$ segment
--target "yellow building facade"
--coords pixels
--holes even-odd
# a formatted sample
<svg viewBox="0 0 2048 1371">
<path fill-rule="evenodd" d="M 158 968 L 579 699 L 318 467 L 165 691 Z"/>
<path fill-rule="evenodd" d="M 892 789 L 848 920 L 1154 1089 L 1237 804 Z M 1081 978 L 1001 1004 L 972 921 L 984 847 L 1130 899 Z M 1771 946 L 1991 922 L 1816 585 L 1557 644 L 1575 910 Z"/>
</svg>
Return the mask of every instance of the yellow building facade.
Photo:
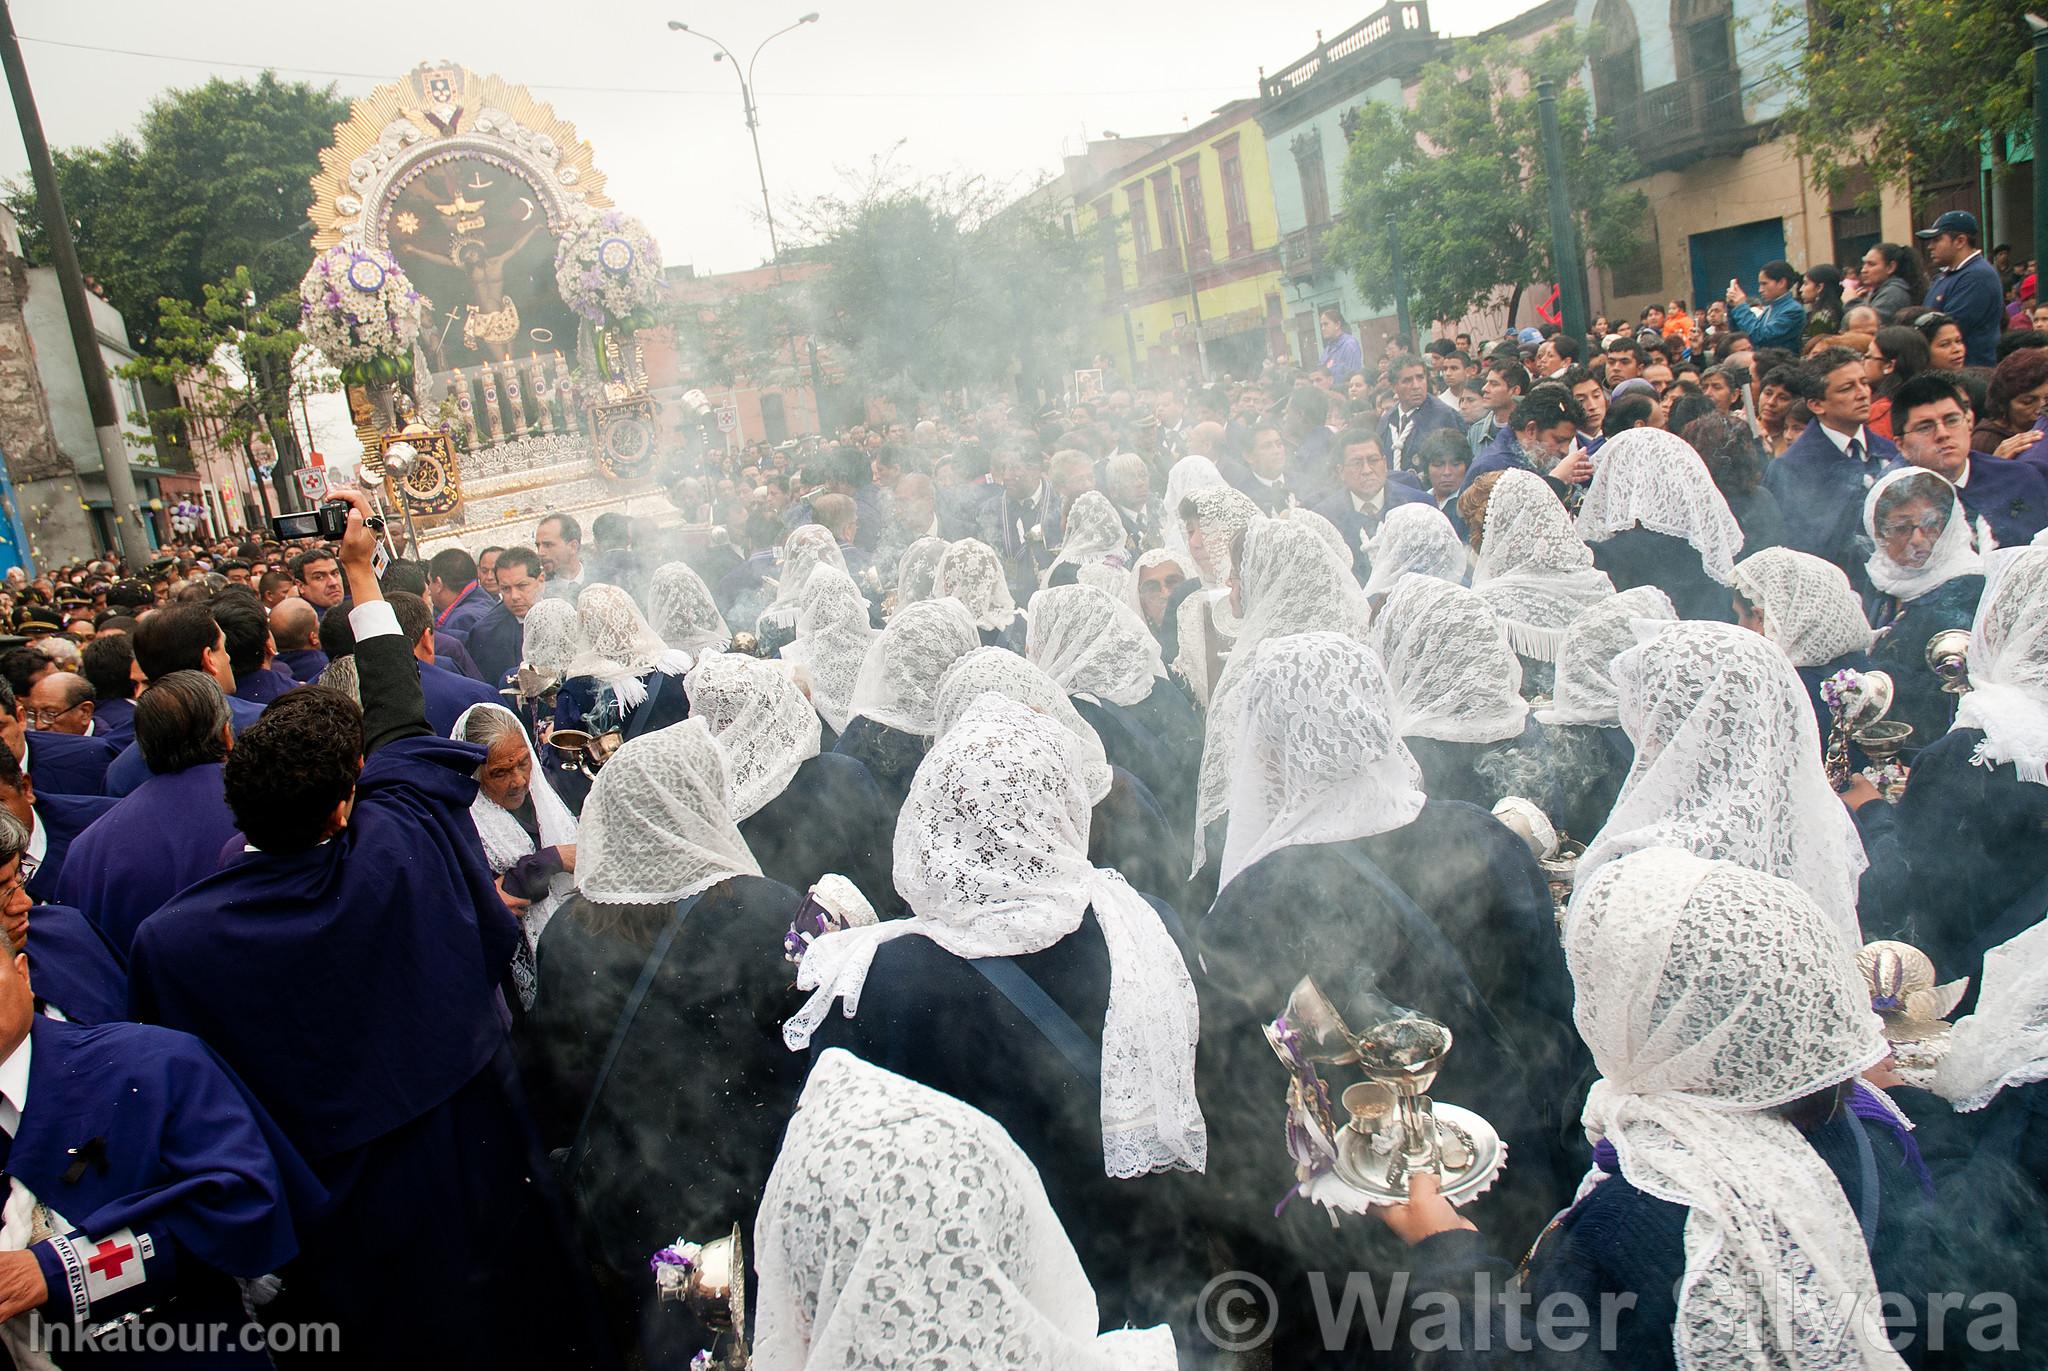
<svg viewBox="0 0 2048 1371">
<path fill-rule="evenodd" d="M 1227 105 L 1202 124 L 1149 150 L 1074 191 L 1077 233 L 1101 246 L 1102 306 L 1095 347 L 1130 381 L 1159 383 L 1202 375 L 1205 358 L 1207 378 L 1253 375 L 1267 358 L 1286 351 L 1279 230 L 1270 177 L 1267 146 L 1256 119 L 1258 101 L 1247 98 Z"/>
</svg>

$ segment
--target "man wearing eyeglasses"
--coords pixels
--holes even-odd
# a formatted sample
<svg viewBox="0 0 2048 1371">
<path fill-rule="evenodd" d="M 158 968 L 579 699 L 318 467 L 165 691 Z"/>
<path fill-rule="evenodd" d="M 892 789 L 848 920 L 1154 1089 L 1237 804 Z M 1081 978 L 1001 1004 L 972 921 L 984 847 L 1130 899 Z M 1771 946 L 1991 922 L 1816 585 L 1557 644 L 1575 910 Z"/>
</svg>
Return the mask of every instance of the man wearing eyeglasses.
<svg viewBox="0 0 2048 1371">
<path fill-rule="evenodd" d="M 40 794 L 10 749 L 0 748 L 0 812 L 11 814 L 29 834 L 23 864 L 28 873 L 27 890 L 36 901 L 54 900 L 72 842 L 90 825 L 114 806 L 115 801 L 107 797 L 48 793 Z"/>
<path fill-rule="evenodd" d="M 39 679 L 27 694 L 27 716 L 30 728 L 44 732 L 62 733 L 74 736 L 93 736 L 96 694 L 92 685 L 82 676 L 67 672 L 53 672 Z"/>
<path fill-rule="evenodd" d="M 1995 544 L 2001 547 L 2024 546 L 2048 523 L 2048 477 L 2030 463 L 1998 459 L 1969 450 L 1972 416 L 1953 385 L 1939 373 L 1922 373 L 1901 386 L 1893 398 L 1893 426 L 1907 462 L 1945 477 L 1955 488 L 1973 524 L 1981 520 L 1989 524 Z"/>
</svg>

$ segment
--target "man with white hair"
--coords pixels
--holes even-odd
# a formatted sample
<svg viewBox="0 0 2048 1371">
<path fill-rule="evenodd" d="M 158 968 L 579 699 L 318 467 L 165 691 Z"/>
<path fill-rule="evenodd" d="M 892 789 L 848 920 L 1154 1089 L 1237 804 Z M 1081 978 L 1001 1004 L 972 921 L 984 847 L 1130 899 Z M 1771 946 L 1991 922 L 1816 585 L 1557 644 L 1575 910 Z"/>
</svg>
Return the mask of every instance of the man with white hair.
<svg viewBox="0 0 2048 1371">
<path fill-rule="evenodd" d="M 1122 521 L 1134 551 L 1140 553 L 1162 545 L 1162 505 L 1151 489 L 1151 473 L 1143 458 L 1135 454 L 1119 452 L 1108 458 L 1105 469 L 1107 493 Z"/>
</svg>

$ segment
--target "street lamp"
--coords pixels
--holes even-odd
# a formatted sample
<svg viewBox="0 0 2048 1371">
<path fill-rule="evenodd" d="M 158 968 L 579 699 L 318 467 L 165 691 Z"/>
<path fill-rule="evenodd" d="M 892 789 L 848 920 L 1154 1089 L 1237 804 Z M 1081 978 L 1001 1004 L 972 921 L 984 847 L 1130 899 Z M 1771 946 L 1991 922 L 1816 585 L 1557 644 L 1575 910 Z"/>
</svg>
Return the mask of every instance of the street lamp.
<svg viewBox="0 0 2048 1371">
<path fill-rule="evenodd" d="M 671 31 L 687 33 L 709 42 L 718 50 L 713 61 L 729 61 L 740 81 L 745 119 L 751 138 L 773 260 L 780 280 L 780 254 L 758 136 L 758 110 L 754 95 L 753 68 L 762 50 L 775 38 L 820 19 L 816 11 L 801 16 L 796 22 L 767 36 L 755 49 L 743 71 L 738 60 L 728 47 L 714 37 L 677 20 L 668 21 L 667 26 Z"/>
</svg>

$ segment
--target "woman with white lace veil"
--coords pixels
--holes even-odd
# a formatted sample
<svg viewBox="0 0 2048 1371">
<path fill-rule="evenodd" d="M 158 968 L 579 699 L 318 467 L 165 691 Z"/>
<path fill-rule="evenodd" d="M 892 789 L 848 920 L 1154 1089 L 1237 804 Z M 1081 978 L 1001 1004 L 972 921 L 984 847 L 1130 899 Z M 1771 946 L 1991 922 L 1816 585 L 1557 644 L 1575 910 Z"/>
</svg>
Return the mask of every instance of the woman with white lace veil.
<svg viewBox="0 0 2048 1371">
<path fill-rule="evenodd" d="M 1576 910 L 1588 877 L 1607 861 L 1650 847 L 1679 847 L 1707 859 L 1726 860 L 1794 882 L 1824 910 L 1851 951 L 1861 946 L 1857 884 L 1867 864 L 1862 842 L 1824 774 L 1817 733 L 1799 681 L 1782 651 L 1759 636 L 1730 625 L 1681 620 L 1618 656 L 1612 665 L 1621 722 L 1635 746 L 1635 761 L 1608 819 L 1579 863 Z"/>
<path fill-rule="evenodd" d="M 1240 625 L 1228 591 L 1232 574 L 1231 547 L 1260 513 L 1249 497 L 1231 487 L 1201 485 L 1177 507 L 1166 507 L 1166 525 L 1170 533 L 1178 524 L 1186 554 L 1182 567 L 1200 580 L 1193 591 L 1184 584 L 1171 611 L 1174 622 L 1174 637 L 1168 663 L 1187 684 L 1196 703 L 1206 707 Z"/>
<path fill-rule="evenodd" d="M 1621 433 L 1602 445 L 1578 515 L 1577 532 L 1593 551 L 1595 563 L 1619 590 L 1651 585 L 1664 591 L 1682 617 L 1726 622 L 1731 618 L 1728 588 L 1745 535 L 1701 457 L 1681 436 L 1661 429 L 1640 428 Z"/>
<path fill-rule="evenodd" d="M 618 729 L 629 739 L 678 721 L 687 716 L 687 702 L 679 679 L 692 663 L 688 653 L 669 647 L 651 628 L 628 592 L 615 585 L 600 583 L 586 587 L 578 597 L 576 609 L 585 647 L 567 667 L 568 678 L 601 715 L 596 732 Z"/>
<path fill-rule="evenodd" d="M 1636 645 L 1641 627 L 1650 623 L 1675 621 L 1679 617 L 1665 591 L 1645 584 L 1625 590 L 1584 610 L 1567 630 L 1556 673 L 1555 699 L 1532 712 L 1543 730 L 1535 745 L 1490 754 L 1480 763 L 1483 776 L 1502 793 L 1529 799 L 1570 839 L 1584 843 L 1604 825 L 1633 762 L 1634 749 L 1620 723 L 1612 666 L 1615 657 Z"/>
<path fill-rule="evenodd" d="M 1548 693 L 1565 629 L 1584 608 L 1614 592 L 1613 583 L 1596 566 L 1592 552 L 1581 539 L 1569 515 L 1543 478 L 1527 471 L 1509 469 L 1495 477 L 1485 504 L 1483 522 L 1472 541 L 1476 550 L 1472 588 L 1500 620 L 1511 646 L 1524 661 L 1524 690 L 1532 697 Z"/>
<path fill-rule="evenodd" d="M 783 543 L 775 576 L 774 601 L 756 617 L 756 630 L 767 649 L 777 648 L 789 640 L 794 631 L 799 597 L 813 570 L 822 565 L 832 566 L 850 575 L 844 556 L 833 533 L 821 525 L 813 523 L 799 526 L 788 534 Z"/>
<path fill-rule="evenodd" d="M 1001 560 L 989 545 L 970 537 L 953 543 L 941 558 L 934 574 L 933 598 L 952 598 L 964 606 L 972 619 L 981 643 L 1021 652 L 1024 625 L 1007 580 Z"/>
<path fill-rule="evenodd" d="M 983 647 L 965 655 L 949 669 L 938 690 L 936 745 L 976 701 L 988 693 L 1009 699 L 1057 720 L 1073 739 L 1072 763 L 1079 773 L 1091 806 L 1088 854 L 1092 865 L 1119 870 L 1134 887 L 1173 905 L 1179 903 L 1183 882 L 1173 859 L 1175 844 L 1166 811 L 1141 779 L 1112 765 L 1097 730 L 1081 715 L 1058 684 L 1031 663 L 1006 649 Z"/>
<path fill-rule="evenodd" d="M 1394 725 L 1422 768 L 1426 793 L 1440 801 L 1461 800 L 1489 810 L 1505 793 L 1480 765 L 1495 753 L 1537 746 L 1541 733 L 1519 691 L 1522 667 L 1498 619 L 1475 592 L 1445 580 L 1404 575 L 1378 610 L 1369 639 L 1386 667 Z"/>
<path fill-rule="evenodd" d="M 1164 632 L 1168 621 L 1166 608 L 1175 590 L 1189 577 L 1186 568 L 1170 550 L 1162 547 L 1150 549 L 1139 554 L 1131 569 L 1130 577 L 1120 601 L 1135 614 L 1157 638 Z M 1149 585 L 1146 579 L 1148 574 L 1153 577 Z"/>
<path fill-rule="evenodd" d="M 1150 1322 L 1159 1306 L 1131 1303 L 1162 1293 L 1129 1262 L 1150 1236 L 1181 1232 L 1186 1196 L 1141 1176 L 1204 1167 L 1208 1146 L 1194 1081 L 1198 1011 L 1188 970 L 1160 911 L 1114 871 L 1092 867 L 1087 856 L 1090 807 L 1068 733 L 1057 721 L 1006 698 L 986 694 L 975 700 L 924 760 L 898 822 L 894 881 L 912 917 L 824 934 L 804 954 L 797 985 L 811 997 L 783 1026 L 790 1049 L 838 1047 L 951 1095 L 996 1117 L 1040 1167 L 1054 1206 L 1072 1230 L 1111 1319 Z M 1013 973 L 1032 981 L 1063 1015 L 1085 1022 L 1086 1051 L 1066 1038 L 1048 1039 L 1005 986 Z"/>
<path fill-rule="evenodd" d="M 649 589 L 648 616 L 651 625 L 670 647 L 694 656 L 725 651 L 732 635 L 708 586 L 693 568 L 684 562 L 669 562 L 656 569 Z"/>
<path fill-rule="evenodd" d="M 952 545 L 948 540 L 934 535 L 917 539 L 906 548 L 898 565 L 895 600 L 891 609 L 896 610 L 934 597 L 934 583 L 939 562 Z"/>
<path fill-rule="evenodd" d="M 908 794 L 912 778 L 936 730 L 936 698 L 939 685 L 947 670 L 960 658 L 982 645 L 971 615 L 958 601 L 949 597 L 920 602 L 899 611 L 868 647 L 849 704 L 850 718 L 833 750 L 863 763 L 880 788 L 892 820 Z"/>
<path fill-rule="evenodd" d="M 1033 597 L 1025 654 L 1072 698 L 1075 707 L 1101 738 L 1112 762 L 1140 779 L 1165 810 L 1177 833 L 1191 825 L 1195 776 L 1200 754 L 1202 723 L 1180 685 L 1166 675 L 1157 643 L 1134 613 L 1101 592 L 1085 586 L 1047 588 Z"/>
<path fill-rule="evenodd" d="M 1387 511 L 1369 548 L 1371 571 L 1363 592 L 1375 606 L 1404 574 L 1413 573 L 1462 584 L 1469 568 L 1467 550 L 1450 521 L 1432 504 L 1415 502 L 1396 505 Z"/>
<path fill-rule="evenodd" d="M 749 1244 L 759 1276 L 751 1365 L 759 1371 L 815 1371 L 852 1366 L 1008 1366 L 1095 1371 L 1176 1371 L 1174 1337 L 1168 1328 L 1103 1332 L 1097 1295 L 1030 1159 L 993 1118 L 955 1099 L 835 1049 L 818 1057 L 776 1159 Z"/>
<path fill-rule="evenodd" d="M 850 721 L 853 694 L 862 664 L 878 632 L 871 626 L 867 601 L 849 575 L 837 567 L 816 567 L 799 597 L 794 640 L 780 648 L 780 657 L 800 671 L 809 698 L 835 740 Z"/>
<path fill-rule="evenodd" d="M 1787 655 L 1805 685 L 1823 743 L 1832 719 L 1821 693 L 1821 684 L 1841 670 L 1869 671 L 1875 667 L 1868 653 L 1873 636 L 1861 604 L 1846 575 L 1834 564 L 1787 547 L 1761 550 L 1735 565 L 1733 603 L 1736 623 L 1775 642 Z"/>
<path fill-rule="evenodd" d="M 1063 514 L 1063 539 L 1058 555 L 1040 579 L 1040 587 L 1073 583 L 1082 568 L 1107 562 L 1123 567 L 1130 559 L 1129 538 L 1122 519 L 1106 495 L 1090 490 L 1077 495 Z M 1062 567 L 1073 567 L 1073 571 L 1062 572 Z"/>
<path fill-rule="evenodd" d="M 539 946 L 539 991 L 534 1013 L 521 1025 L 521 1071 L 546 1148 L 570 1147 L 588 1111 L 582 1160 L 572 1168 L 570 1187 L 595 1257 L 644 1315 L 627 1326 L 648 1327 L 656 1297 L 647 1275 L 647 1257 L 683 1232 L 721 1232 L 734 1222 L 749 1222 L 804 1073 L 775 1039 L 789 1001 L 782 941 L 802 901 L 799 892 L 762 877 L 735 824 L 727 759 L 705 720 L 693 718 L 624 743 L 600 771 L 583 812 L 576 892 L 549 924 Z M 645 994 L 608 1064 L 608 1050 L 630 996 L 645 977 Z"/>
<path fill-rule="evenodd" d="M 1206 720 L 1196 793 L 1194 871 L 1215 859 L 1224 833 L 1210 830 L 1227 812 L 1238 731 L 1238 713 L 1244 704 L 1240 689 L 1261 641 L 1290 634 L 1323 630 L 1346 632 L 1362 639 L 1367 631 L 1367 610 L 1349 565 L 1307 526 L 1261 516 L 1252 520 L 1242 538 L 1241 563 L 1232 579 L 1232 597 L 1238 600 L 1243 618 L 1231 654 L 1213 693 Z"/>
<path fill-rule="evenodd" d="M 733 819 L 765 877 L 797 890 L 807 890 L 827 872 L 846 876 L 873 902 L 886 893 L 891 835 L 879 790 L 863 765 L 852 758 L 821 751 L 817 713 L 792 680 L 790 668 L 746 655 L 712 653 L 702 658 L 684 680 L 693 718 L 703 718 L 725 752 L 729 765 Z"/>
<path fill-rule="evenodd" d="M 1864 886 L 1883 897 L 1885 927 L 1909 930 L 1905 938 L 1931 956 L 1943 980 L 1977 973 L 1982 949 L 2009 939 L 2043 916 L 2037 889 L 2048 874 L 2048 750 L 2048 546 L 1997 551 L 1990 560 L 1996 564 L 1972 625 L 1968 662 L 1969 691 L 1960 697 L 1954 726 L 1918 752 L 1905 791 L 1894 806 L 1865 784 L 1853 784 L 1843 798 L 1854 810 L 1873 864 Z"/>
<path fill-rule="evenodd" d="M 512 966 L 523 1008 L 532 1008 L 534 988 L 534 950 L 549 921 L 573 887 L 576 862 L 577 820 L 545 781 L 541 762 L 518 715 L 502 706 L 486 703 L 473 706 L 456 719 L 451 737 L 483 745 L 487 751 L 471 813 L 486 858 L 508 906 L 519 916 L 524 939 Z"/>
<path fill-rule="evenodd" d="M 567 599 L 544 598 L 535 603 L 523 622 L 522 656 L 526 665 L 560 679 L 566 678 L 570 664 L 588 652 L 575 605 Z"/>
<path fill-rule="evenodd" d="M 1191 576 L 1196 574 L 1197 562 L 1188 539 L 1182 507 L 1186 499 L 1201 490 L 1230 488 L 1215 463 L 1206 456 L 1190 455 L 1178 460 L 1169 471 L 1161 506 L 1163 514 L 1161 532 L 1164 549 Z"/>
<path fill-rule="evenodd" d="M 1136 582 L 1133 573 L 1127 568 L 1099 562 L 1079 569 L 1075 576 L 1075 583 L 1102 590 L 1120 603 L 1135 598 Z"/>
<path fill-rule="evenodd" d="M 1270 1206 L 1296 1183 L 1289 1155 L 1272 1145 L 1264 1027 L 1280 1011 L 1300 976 L 1311 973 L 1346 1017 L 1367 1013 L 1367 996 L 1425 1012 L 1449 1025 L 1467 1071 L 1445 1074 L 1434 1093 L 1478 1109 L 1507 1136 L 1515 1165 L 1486 1203 L 1532 1231 L 1555 1212 L 1579 1172 L 1576 1160 L 1559 1144 L 1581 1057 L 1568 1024 L 1570 998 L 1546 888 L 1526 844 L 1495 819 L 1472 806 L 1428 802 L 1417 766 L 1392 724 L 1387 679 L 1372 649 L 1345 634 L 1310 632 L 1263 641 L 1246 678 L 1219 895 L 1194 928 L 1205 1025 L 1199 1069 L 1212 1132 L 1210 1184 L 1232 1201 L 1231 1259 L 1275 1278 L 1342 1260 L 1342 1245 L 1321 1222 L 1275 1226 Z M 1302 1297 L 1273 1349 L 1274 1365 L 1306 1365 L 1320 1332 Z"/>
<path fill-rule="evenodd" d="M 1939 473 L 1909 466 L 1881 476 L 1865 497 L 1862 523 L 1873 547 L 1864 568 L 1877 595 L 1870 602 L 1869 622 L 1878 630 L 1869 654 L 1874 664 L 1893 678 L 1896 694 L 1889 717 L 1915 729 L 1908 743 L 1909 755 L 1944 735 L 1953 722 L 1956 696 L 1943 690 L 1926 659 L 1927 642 L 1938 632 L 1969 629 L 1984 589 L 1984 566 L 1967 516 L 1952 485 Z"/>
<path fill-rule="evenodd" d="M 1528 1258 L 1525 1297 L 1580 1308 L 1622 1308 L 1592 1364 L 1716 1371 L 1769 1367 L 1798 1371 L 1897 1371 L 1907 1364 L 1888 1341 L 1894 1333 L 1928 1334 L 1914 1307 L 1929 1278 L 1923 1233 L 1929 1204 L 1911 1167 L 1898 1107 L 1856 1078 L 1890 1052 L 1864 983 L 1832 920 L 1792 883 L 1682 851 L 1658 847 L 1618 860 L 1582 884 L 1578 913 L 1565 932 L 1578 1027 L 1600 1071 L 1582 1113 L 1595 1161 L 1578 1198 Z M 1464 1288 L 1482 1253 L 1461 1218 L 1433 1196 L 1391 1219 L 1446 1288 Z M 1467 1345 L 1488 1346 L 1488 1334 L 1466 1329 Z"/>
</svg>

